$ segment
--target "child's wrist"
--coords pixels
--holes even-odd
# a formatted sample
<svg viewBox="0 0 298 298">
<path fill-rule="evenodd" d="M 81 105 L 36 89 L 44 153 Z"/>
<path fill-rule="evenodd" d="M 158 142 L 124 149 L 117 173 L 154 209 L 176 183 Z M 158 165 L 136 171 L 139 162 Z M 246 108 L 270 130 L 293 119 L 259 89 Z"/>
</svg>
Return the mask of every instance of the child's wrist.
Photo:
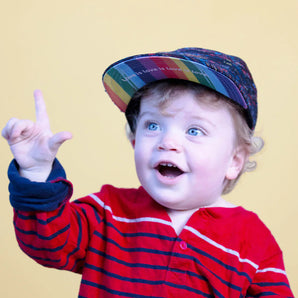
<svg viewBox="0 0 298 298">
<path fill-rule="evenodd" d="M 21 176 L 30 180 L 30 181 L 37 182 L 46 182 L 46 181 L 50 174 L 52 169 L 52 164 L 46 166 L 30 168 L 27 169 L 19 168 L 19 172 L 20 176 Z"/>
</svg>

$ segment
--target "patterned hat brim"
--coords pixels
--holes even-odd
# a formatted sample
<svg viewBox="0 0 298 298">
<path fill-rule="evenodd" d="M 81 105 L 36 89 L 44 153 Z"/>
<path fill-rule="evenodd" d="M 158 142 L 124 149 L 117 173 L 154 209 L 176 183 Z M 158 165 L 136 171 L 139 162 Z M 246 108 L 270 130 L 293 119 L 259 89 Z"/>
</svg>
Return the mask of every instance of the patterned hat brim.
<svg viewBox="0 0 298 298">
<path fill-rule="evenodd" d="M 170 56 L 148 55 L 130 57 L 115 63 L 108 68 L 103 75 L 103 84 L 109 96 L 122 112 L 125 112 L 127 105 L 136 91 L 148 84 L 155 81 L 167 79 L 178 79 L 190 81 L 204 85 L 226 96 L 238 104 L 245 109 L 247 109 L 247 105 L 241 93 L 233 81 L 221 73 L 200 63 L 193 61 Z"/>
</svg>

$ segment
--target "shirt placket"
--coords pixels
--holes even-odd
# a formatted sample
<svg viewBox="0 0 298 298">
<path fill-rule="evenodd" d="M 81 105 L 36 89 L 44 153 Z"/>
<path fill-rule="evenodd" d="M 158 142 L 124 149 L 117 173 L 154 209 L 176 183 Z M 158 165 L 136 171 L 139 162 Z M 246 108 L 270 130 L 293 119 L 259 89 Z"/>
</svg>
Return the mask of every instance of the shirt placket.
<svg viewBox="0 0 298 298">
<path fill-rule="evenodd" d="M 189 251 L 188 245 L 186 241 L 178 237 L 173 247 L 172 253 L 169 260 L 167 274 L 166 273 L 165 283 L 171 287 L 167 287 L 168 291 L 168 297 L 178 297 L 172 295 L 177 295 L 177 291 L 179 291 L 179 287 L 175 287 L 174 285 L 186 285 L 188 276 L 187 272 L 189 269 L 191 260 L 188 257 L 188 249 Z"/>
</svg>

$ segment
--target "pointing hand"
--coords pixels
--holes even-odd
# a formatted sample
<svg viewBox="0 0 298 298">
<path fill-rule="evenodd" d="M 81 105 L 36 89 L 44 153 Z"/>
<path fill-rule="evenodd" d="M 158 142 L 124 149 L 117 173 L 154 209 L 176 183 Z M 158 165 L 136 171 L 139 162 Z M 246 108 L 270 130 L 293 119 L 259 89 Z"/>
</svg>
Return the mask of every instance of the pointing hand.
<svg viewBox="0 0 298 298">
<path fill-rule="evenodd" d="M 15 158 L 20 168 L 19 169 L 21 175 L 33 181 L 45 181 L 50 173 L 54 159 L 61 144 L 73 137 L 70 132 L 60 132 L 55 134 L 51 133 L 49 119 L 46 110 L 45 103 L 41 91 L 37 90 L 34 92 L 36 116 L 36 123 L 29 120 L 21 120 L 14 118 L 10 119 L 2 131 L 2 136 L 6 139 Z"/>
</svg>

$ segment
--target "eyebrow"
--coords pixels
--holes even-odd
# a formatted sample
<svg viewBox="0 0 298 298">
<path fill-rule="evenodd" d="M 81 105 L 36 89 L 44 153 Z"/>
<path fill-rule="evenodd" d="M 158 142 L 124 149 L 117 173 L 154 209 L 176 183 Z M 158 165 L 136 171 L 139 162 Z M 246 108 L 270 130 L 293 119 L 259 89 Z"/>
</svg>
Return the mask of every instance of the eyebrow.
<svg viewBox="0 0 298 298">
<path fill-rule="evenodd" d="M 149 116 L 154 116 L 157 114 L 149 111 L 144 111 L 146 112 L 142 112 L 142 113 L 138 115 L 138 118 L 141 118 L 148 115 Z"/>
<path fill-rule="evenodd" d="M 213 127 L 217 127 L 216 126 L 214 123 L 203 117 L 197 116 L 193 116 L 192 119 L 197 120 L 201 122 L 206 123 Z"/>
</svg>

